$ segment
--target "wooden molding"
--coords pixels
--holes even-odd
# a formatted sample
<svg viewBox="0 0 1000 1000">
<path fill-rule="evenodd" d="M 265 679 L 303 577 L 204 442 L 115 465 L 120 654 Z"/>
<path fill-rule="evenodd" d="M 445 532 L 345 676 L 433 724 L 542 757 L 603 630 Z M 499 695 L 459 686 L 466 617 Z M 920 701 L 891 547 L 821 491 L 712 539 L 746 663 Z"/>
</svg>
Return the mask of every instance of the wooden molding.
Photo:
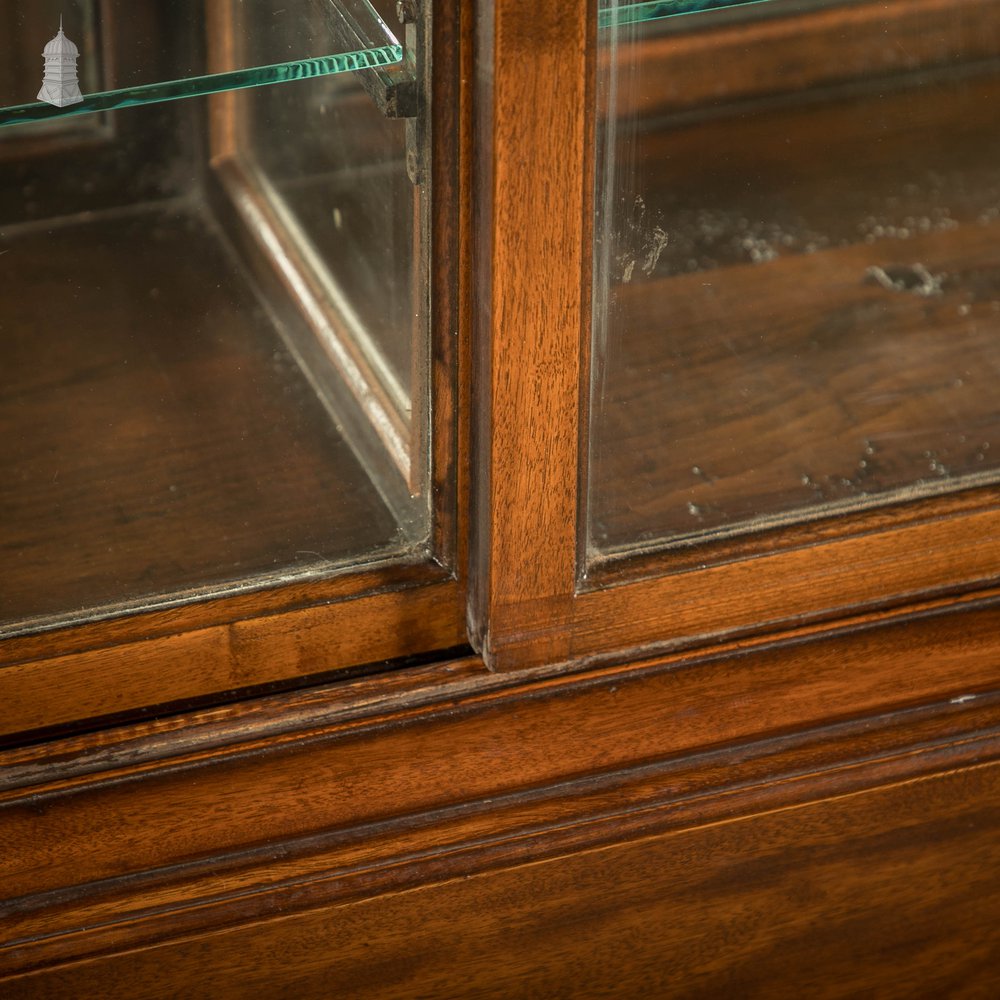
<svg viewBox="0 0 1000 1000">
<path fill-rule="evenodd" d="M 361 896 L 275 913 L 272 918 L 72 961 L 3 981 L 9 998 L 100 996 L 139 998 L 169 996 L 232 998 L 280 992 L 306 1000 L 337 993 L 354 997 L 477 997 L 703 995 L 846 997 L 860 995 L 991 996 L 997 989 L 995 929 L 1000 907 L 996 876 L 996 800 L 999 768 L 992 762 L 775 808 L 675 830 L 647 831 L 645 835 L 522 864 L 508 862 L 460 877 L 427 868 L 421 887 L 379 889 L 358 872 Z"/>
<path fill-rule="evenodd" d="M 959 611 L 942 608 L 837 630 L 805 630 L 779 643 L 735 643 L 698 657 L 680 656 L 568 675 L 554 668 L 521 675 L 488 673 L 477 659 L 432 666 L 0 755 L 0 834 L 6 849 L 0 968 L 8 977 L 274 920 L 491 871 L 532 866 L 539 861 L 853 797 L 983 767 L 1000 757 L 1000 680 L 997 663 L 1000 606 L 978 601 Z"/>
<path fill-rule="evenodd" d="M 173 703 L 223 696 L 270 683 L 306 679 L 335 670 L 452 648 L 465 644 L 462 592 L 454 579 L 430 585 L 390 590 L 332 604 L 306 608 L 60 656 L 0 667 L 0 738 L 70 724 L 74 725 Z"/>
</svg>

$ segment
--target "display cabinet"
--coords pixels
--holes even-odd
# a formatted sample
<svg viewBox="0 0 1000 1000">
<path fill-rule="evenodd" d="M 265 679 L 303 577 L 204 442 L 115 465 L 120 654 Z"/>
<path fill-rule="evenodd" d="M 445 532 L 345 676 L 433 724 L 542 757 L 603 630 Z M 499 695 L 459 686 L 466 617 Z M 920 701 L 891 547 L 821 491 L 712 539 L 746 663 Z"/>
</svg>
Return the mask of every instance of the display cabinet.
<svg viewBox="0 0 1000 1000">
<path fill-rule="evenodd" d="M 485 586 L 479 612 L 484 645 L 500 666 L 673 644 L 983 583 L 996 573 L 995 554 L 981 542 L 996 531 L 992 438 L 990 227 L 995 209 L 989 115 L 994 5 L 774 3 L 730 5 L 725 18 L 701 32 L 694 18 L 661 18 L 685 4 L 601 5 L 598 29 L 586 13 L 547 82 L 540 73 L 494 82 L 497 103 L 530 104 L 561 79 L 551 119 L 511 130 L 495 148 L 492 210 L 512 236 L 490 259 L 491 454 L 483 504 L 490 525 L 479 550 Z M 533 185 L 517 168 L 530 149 L 551 161 L 548 183 Z M 538 331 L 529 346 L 542 379 L 507 333 L 512 325 Z M 513 469 L 531 467 L 544 488 L 527 491 Z M 546 525 L 540 549 L 521 545 L 529 525 Z M 563 250 L 560 268 L 549 266 L 556 246 Z"/>
<path fill-rule="evenodd" d="M 1000 988 L 1000 715 L 1000 448 L 993 334 L 1000 329 L 999 190 L 992 108 L 1000 64 L 998 0 L 693 0 L 471 3 L 224 0 L 166 4 L 0 4 L 12 56 L 0 74 L 1 467 L 0 688 L 0 993 L 8 997 L 105 996 L 990 996 Z"/>
<path fill-rule="evenodd" d="M 9 64 L 0 114 L 3 215 L 3 537 L 5 568 L 0 595 L 2 733 L 39 729 L 172 703 L 191 703 L 333 670 L 463 645 L 464 611 L 456 576 L 456 287 L 453 272 L 430 262 L 455 258 L 454 141 L 448 133 L 431 149 L 431 34 L 416 12 L 392 29 L 367 2 L 121 4 L 96 2 L 5 4 Z M 71 98 L 29 103 L 50 76 Z"/>
</svg>

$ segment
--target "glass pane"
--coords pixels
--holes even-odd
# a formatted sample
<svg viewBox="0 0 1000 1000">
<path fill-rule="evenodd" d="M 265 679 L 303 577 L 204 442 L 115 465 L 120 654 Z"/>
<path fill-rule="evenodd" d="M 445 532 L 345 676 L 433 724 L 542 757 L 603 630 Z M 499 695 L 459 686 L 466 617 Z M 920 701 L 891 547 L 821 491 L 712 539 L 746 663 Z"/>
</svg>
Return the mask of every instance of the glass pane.
<svg viewBox="0 0 1000 1000">
<path fill-rule="evenodd" d="M 613 25 L 656 20 L 663 18 L 713 11 L 750 4 L 772 2 L 772 0 L 648 0 L 644 2 L 624 3 L 616 3 L 611 0 L 601 0 L 599 7 L 599 27 L 603 29 Z"/>
<path fill-rule="evenodd" d="M 1000 466 L 1000 337 L 1000 271 L 994 249 L 1000 233 L 1000 139 L 994 112 L 1000 93 L 1000 4 L 993 0 L 931 5 L 777 1 L 639 23 L 610 3 L 601 11 L 595 204 L 594 371 L 590 449 L 589 548 L 591 559 L 696 541 L 994 481 Z"/>
<path fill-rule="evenodd" d="M 202 20 L 217 1 L 177 0 L 169 5 L 150 0 L 104 4 L 112 18 L 126 16 L 131 21 L 130 38 L 137 52 L 148 51 L 150 58 L 132 58 L 127 67 L 119 67 L 99 92 L 87 80 L 96 58 L 100 25 L 95 32 L 95 0 L 72 3 L 61 0 L 6 0 L 2 16 L 9 27 L 3 37 L 5 47 L 16 47 L 17 59 L 0 77 L 0 126 L 87 113 L 395 64 L 402 60 L 402 47 L 366 0 L 227 0 L 228 44 L 213 47 L 211 61 L 202 60 L 196 50 L 173 49 L 169 62 L 150 55 L 161 43 L 160 9 L 170 6 L 173 17 Z M 41 59 L 29 58 L 35 48 Z"/>
<path fill-rule="evenodd" d="M 425 547 L 429 522 L 426 434 L 413 433 L 407 415 L 428 412 L 426 374 L 409 360 L 421 356 L 426 329 L 422 272 L 414 260 L 426 195 L 406 178 L 406 123 L 385 121 L 353 74 L 304 78 L 284 85 L 141 106 L 0 131 L 0 547 L 0 635 L 18 634 L 108 615 L 341 572 L 414 555 Z M 255 64 L 269 51 L 291 51 L 296 27 L 326 23 L 326 3 L 284 5 L 298 12 L 285 38 L 269 20 L 281 5 L 211 3 L 212 17 L 193 17 L 190 4 L 65 3 L 65 25 L 88 10 L 104 66 L 129 75 L 139 60 L 160 79 L 178 65 L 205 66 L 242 30 Z M 394 454 L 376 428 L 369 398 L 378 402 L 405 454 Z M 398 413 L 379 379 L 396 364 L 400 373 Z M 14 36 L 20 66 L 34 62 L 35 40 Z M 343 374 L 356 357 L 354 384 Z"/>
<path fill-rule="evenodd" d="M 414 244 L 421 189 L 409 180 L 405 160 L 406 120 L 384 118 L 355 76 L 340 76 L 311 83 L 307 99 L 287 88 L 259 89 L 246 96 L 244 113 L 247 131 L 247 151 L 307 257 L 324 264 L 321 279 L 327 299 L 336 303 L 343 322 L 351 326 L 352 339 L 362 347 L 394 408 L 408 419 L 415 340 L 419 324 L 414 312 Z M 364 247 L 364 252 L 343 253 L 344 246 Z M 323 129 L 308 127 L 314 116 L 323 122 Z"/>
</svg>

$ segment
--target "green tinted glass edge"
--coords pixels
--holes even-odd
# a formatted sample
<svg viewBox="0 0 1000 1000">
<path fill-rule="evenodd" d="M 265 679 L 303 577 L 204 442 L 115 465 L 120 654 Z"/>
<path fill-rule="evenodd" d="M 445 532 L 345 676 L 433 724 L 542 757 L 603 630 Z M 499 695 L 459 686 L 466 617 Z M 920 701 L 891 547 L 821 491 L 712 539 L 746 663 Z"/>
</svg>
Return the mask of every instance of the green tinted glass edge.
<svg viewBox="0 0 1000 1000">
<path fill-rule="evenodd" d="M 604 28 L 665 18 L 718 10 L 739 6 L 772 2 L 772 0 L 649 0 L 639 3 L 601 6 L 598 13 L 599 27 Z"/>
<path fill-rule="evenodd" d="M 23 125 L 65 117 L 137 106 L 357 71 L 381 68 L 401 63 L 403 58 L 402 46 L 367 0 L 330 0 L 319 9 L 326 9 L 328 38 L 324 38 L 319 52 L 300 52 L 298 58 L 228 69 L 222 72 L 138 84 L 85 95 L 82 102 L 59 107 L 43 102 L 27 104 L 0 106 L 0 126 Z"/>
<path fill-rule="evenodd" d="M 396 44 L 371 49 L 224 73 L 104 92 L 86 96 L 82 103 L 63 108 L 38 103 L 0 109 L 0 126 L 38 122 L 69 116 L 143 105 L 229 91 L 393 65 L 402 62 L 402 47 Z"/>
</svg>

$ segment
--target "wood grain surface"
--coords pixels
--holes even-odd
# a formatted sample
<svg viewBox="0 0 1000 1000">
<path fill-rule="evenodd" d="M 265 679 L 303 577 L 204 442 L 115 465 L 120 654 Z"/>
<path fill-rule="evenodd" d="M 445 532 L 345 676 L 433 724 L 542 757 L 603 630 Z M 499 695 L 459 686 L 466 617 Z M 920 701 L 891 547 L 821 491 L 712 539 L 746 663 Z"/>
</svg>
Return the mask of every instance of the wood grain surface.
<svg viewBox="0 0 1000 1000">
<path fill-rule="evenodd" d="M 569 795 L 574 802 L 597 775 L 678 765 L 706 768 L 707 788 L 720 778 L 698 755 L 744 746 L 733 760 L 778 752 L 765 741 L 794 736 L 800 749 L 819 740 L 838 761 L 869 754 L 869 735 L 892 757 L 902 744 L 956 743 L 951 753 L 964 754 L 958 732 L 989 732 L 998 682 L 995 661 L 999 607 L 993 602 L 971 602 L 960 612 L 946 604 L 915 615 L 875 616 L 848 629 L 808 630 L 779 644 L 762 641 L 722 645 L 711 655 L 684 655 L 568 676 L 553 667 L 534 676 L 489 675 L 472 663 L 426 668 L 411 680 L 376 677 L 275 707 L 278 713 L 216 710 L 217 715 L 123 733 L 116 747 L 106 736 L 80 737 L 63 748 L 57 743 L 0 755 L 6 790 L 0 795 L 6 896 L 19 897 L 46 922 L 56 919 L 47 907 L 100 893 L 145 892 L 209 879 L 198 891 L 222 900 L 235 873 L 289 858 L 289 877 L 310 857 L 353 829 L 366 843 L 376 823 L 420 816 L 449 824 L 463 803 L 509 802 L 521 792 L 583 781 Z M 779 764 L 762 764 L 760 779 L 768 786 Z M 847 723 L 843 739 L 824 729 Z"/>
<path fill-rule="evenodd" d="M 361 596 L 331 604 L 244 619 L 200 629 L 9 665 L 0 669 L 0 743 L 35 740 L 64 726 L 93 728 L 128 715 L 173 712 L 192 703 L 231 701 L 267 684 L 305 684 L 339 669 L 363 667 L 370 671 L 411 656 L 453 649 L 465 644 L 463 591 L 452 579 Z"/>
<path fill-rule="evenodd" d="M 441 880 L 422 888 L 274 919 L 270 922 L 46 970 L 3 983 L 10 1000 L 98 995 L 111 998 L 250 997 L 277 991 L 299 998 L 351 997 L 713 997 L 736 995 L 747 997 L 989 997 L 999 988 L 996 927 L 1000 914 L 997 825 L 998 768 L 996 764 L 630 842 L 466 878 Z"/>
<path fill-rule="evenodd" d="M 565 619 L 572 591 L 577 534 L 580 353 L 589 300 L 583 275 L 588 267 L 588 139 L 592 122 L 592 56 L 588 61 L 586 44 L 596 22 L 592 3 L 564 7 L 514 0 L 497 4 L 491 17 L 477 21 L 477 205 L 479 288 L 477 336 L 477 406 L 479 465 L 475 482 L 477 589 L 472 615 L 488 663 L 493 663 L 493 636 L 518 631 L 521 608 L 530 607 L 548 614 L 555 624 Z M 534 664 L 564 657 L 567 645 L 557 626 L 538 640 Z"/>
<path fill-rule="evenodd" d="M 591 39 L 588 64 L 570 80 L 546 86 L 548 58 L 536 61 L 530 84 L 518 76 L 517 52 L 548 52 L 545 31 L 517 44 L 502 4 L 480 50 L 494 70 L 483 90 L 479 154 L 485 166 L 480 218 L 490 227 L 482 295 L 483 456 L 477 640 L 488 665 L 501 670 L 598 657 L 622 657 L 744 630 L 780 629 L 803 616 L 832 618 L 860 609 L 992 586 L 999 574 L 993 447 L 994 226 L 1000 189 L 993 164 L 996 68 L 975 54 L 994 37 L 987 25 L 971 49 L 970 8 L 955 12 L 947 46 L 907 63 L 859 55 L 837 78 L 791 77 L 785 96 L 729 104 L 712 114 L 663 117 L 653 58 L 623 67 L 618 92 L 648 108 L 631 154 L 622 144 L 611 151 L 640 170 L 639 180 L 615 190 L 615 233 L 591 232 L 588 164 L 594 147 L 569 106 L 582 97 L 595 100 L 588 76 L 600 59 Z M 835 5 L 810 22 L 821 35 L 863 36 L 876 18 L 893 39 L 948 13 L 941 5 Z M 619 326 L 595 329 L 592 359 L 588 295 L 594 247 L 609 255 Z M 562 21 L 561 59 L 588 40 L 588 19 Z M 503 164 L 526 161 L 521 142 L 530 135 L 542 171 L 520 172 Z M 559 245 L 563 267 L 554 273 L 541 251 Z M 683 30 L 663 47 L 702 44 Z M 858 68 L 882 75 L 874 82 L 847 79 Z M 880 283 L 874 267 L 899 278 L 900 287 Z M 783 22 L 778 17 L 759 22 L 763 38 Z M 667 237 L 651 259 L 650 233 Z M 734 524 L 747 536 L 723 545 Z M 520 25 L 517 3 L 510 4 L 511 26 Z M 767 61 L 766 44 L 746 58 Z M 822 83 L 812 96 L 793 90 Z M 546 175 L 557 154 L 559 177 Z M 582 288 L 566 284 L 578 270 Z"/>
<path fill-rule="evenodd" d="M 8 627 L 122 603 L 139 602 L 370 557 L 398 545 L 395 525 L 373 485 L 341 439 L 204 216 L 176 207 L 61 230 L 56 239 L 46 231 L 5 239 L 5 264 L 0 273 L 7 347 L 0 440 L 6 482 L 0 498 L 0 528 L 5 565 L 0 591 L 0 614 Z M 121 273 L 123 255 L 136 263 L 128 281 Z"/>
<path fill-rule="evenodd" d="M 530 675 L 492 674 L 471 660 L 326 689 L 129 729 L 1 755 L 0 836 L 6 844 L 0 954 L 4 996 L 62 996 L 71 988 L 108 995 L 244 995 L 244 989 L 285 986 L 306 997 L 321 986 L 374 995 L 587 995 L 614 953 L 617 988 L 593 986 L 596 995 L 627 995 L 671 981 L 677 995 L 707 995 L 729 981 L 753 993 L 788 966 L 783 983 L 829 983 L 828 996 L 852 995 L 862 983 L 887 995 L 912 995 L 912 967 L 989 995 L 995 932 L 1000 687 L 996 670 L 996 601 L 809 632 L 783 643 L 735 644 L 710 657 L 675 657 L 570 676 L 549 670 Z M 493 937 L 532 928 L 499 967 Z M 365 959 L 384 953 L 403 965 L 393 977 Z M 358 913 L 373 915 L 363 940 L 351 931 Z M 457 921 L 443 946 L 437 920 Z M 409 900 L 397 927 L 390 915 L 401 900 Z M 749 936 L 732 939 L 734 918 Z M 317 933 L 340 942 L 320 949 Z"/>
</svg>

